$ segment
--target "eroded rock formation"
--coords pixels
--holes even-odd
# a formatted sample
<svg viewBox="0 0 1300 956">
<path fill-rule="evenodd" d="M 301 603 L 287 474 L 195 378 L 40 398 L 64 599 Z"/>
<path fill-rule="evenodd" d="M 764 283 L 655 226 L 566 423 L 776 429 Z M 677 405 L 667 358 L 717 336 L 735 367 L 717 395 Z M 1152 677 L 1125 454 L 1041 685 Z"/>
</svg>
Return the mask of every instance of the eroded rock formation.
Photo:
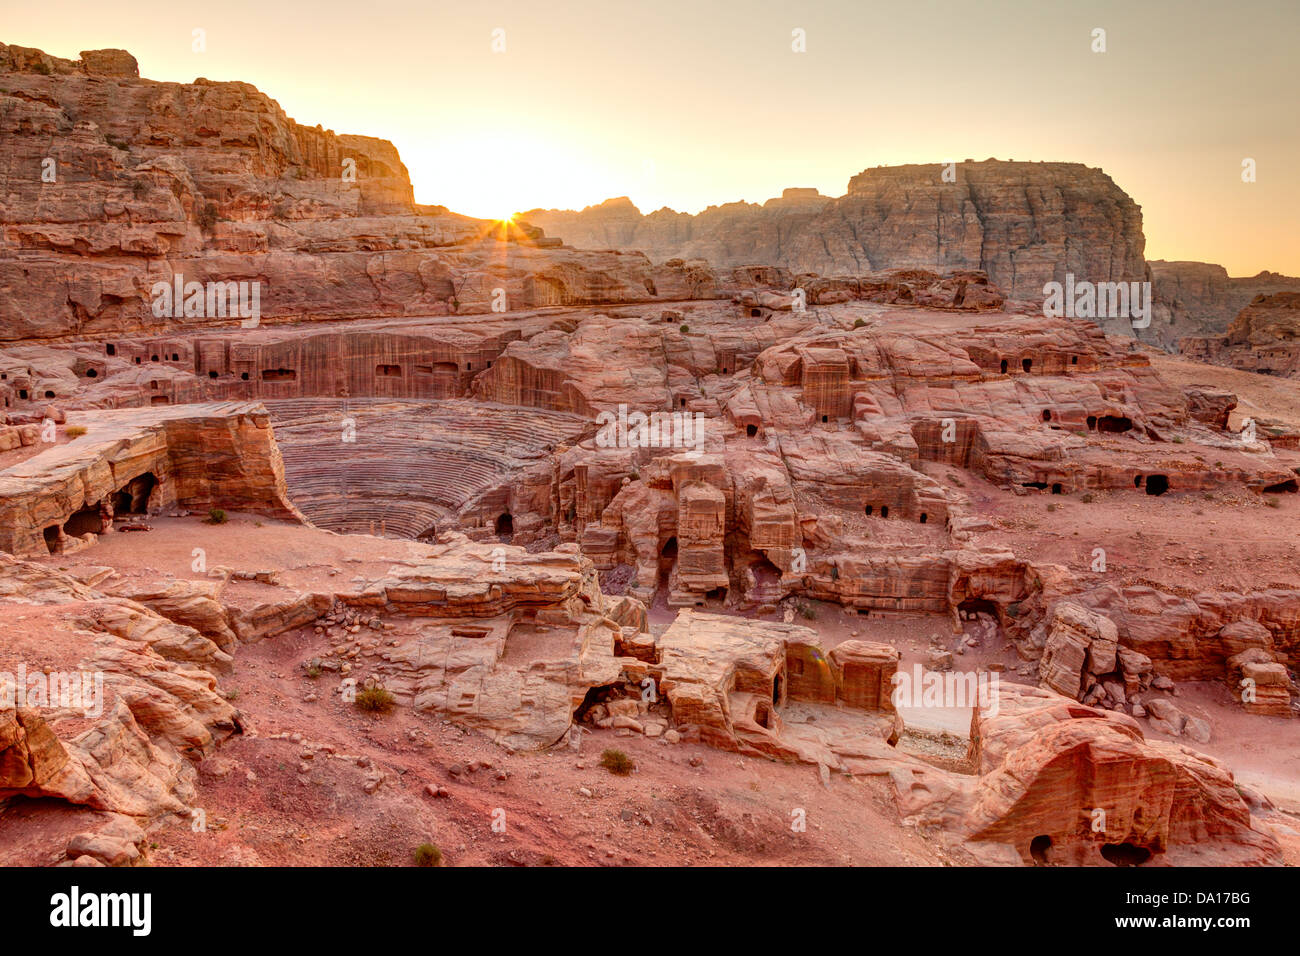
<svg viewBox="0 0 1300 956">
<path fill-rule="evenodd" d="M 820 197 L 815 190 L 792 190 L 763 204 L 732 203 L 707 209 L 695 217 L 665 209 L 644 216 L 624 197 L 576 212 L 531 209 L 523 218 L 578 248 L 642 249 L 656 262 L 677 258 L 704 258 L 718 266 L 740 266 L 758 263 L 781 265 L 796 273 L 859 274 L 889 269 L 980 270 L 1014 299 L 1041 299 L 1045 281 L 1063 281 L 1067 272 L 1090 281 L 1142 281 L 1145 277 L 1140 209 L 1103 171 L 1069 163 L 1020 163 L 991 160 L 957 163 L 950 179 L 943 164 L 870 168 L 853 177 L 843 198 Z"/>
</svg>

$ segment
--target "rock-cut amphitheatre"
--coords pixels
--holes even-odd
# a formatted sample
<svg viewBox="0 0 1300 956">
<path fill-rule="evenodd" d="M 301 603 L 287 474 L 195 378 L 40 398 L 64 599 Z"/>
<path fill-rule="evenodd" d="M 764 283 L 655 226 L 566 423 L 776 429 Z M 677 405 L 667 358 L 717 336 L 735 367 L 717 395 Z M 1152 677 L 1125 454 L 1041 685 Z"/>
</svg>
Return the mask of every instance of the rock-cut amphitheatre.
<svg viewBox="0 0 1300 956">
<path fill-rule="evenodd" d="M 1300 438 L 1286 381 L 1168 356 L 1089 320 L 1048 317 L 1027 292 L 1067 268 L 1098 282 L 1142 279 L 1141 211 L 1102 172 L 1063 164 L 973 163 L 937 204 L 967 224 L 961 263 L 936 260 L 921 232 L 895 220 L 861 231 L 882 248 L 866 258 L 809 239 L 824 203 L 805 212 L 796 253 L 764 260 L 761 216 L 748 255 L 712 231 L 696 246 L 645 223 L 605 247 L 551 225 L 476 220 L 414 202 L 405 167 L 389 142 L 301 126 L 248 83 L 143 81 L 129 53 L 101 49 L 70 60 L 0 43 L 0 691 L 0 862 L 12 864 L 405 864 L 428 841 L 452 864 L 1269 865 L 1300 862 L 1296 663 L 1300 652 L 1300 567 L 1296 547 Z M 911 168 L 863 173 L 837 207 L 867 218 L 897 191 L 942 189 Z M 155 304 L 172 282 L 257 286 L 259 312 Z M 1235 349 L 1265 348 L 1290 300 L 1281 296 L 1201 348 L 1228 367 Z M 103 684 L 94 708 L 67 698 L 68 674 Z M 611 773 L 607 751 L 623 751 L 633 772 Z"/>
</svg>

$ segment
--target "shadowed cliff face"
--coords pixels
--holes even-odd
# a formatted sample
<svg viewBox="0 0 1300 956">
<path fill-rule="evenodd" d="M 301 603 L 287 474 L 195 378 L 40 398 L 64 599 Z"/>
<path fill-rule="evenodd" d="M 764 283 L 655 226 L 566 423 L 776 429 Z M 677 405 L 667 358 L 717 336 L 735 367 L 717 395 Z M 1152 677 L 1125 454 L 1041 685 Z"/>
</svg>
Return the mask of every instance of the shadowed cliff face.
<svg viewBox="0 0 1300 956">
<path fill-rule="evenodd" d="M 1266 271 L 1250 277 L 1230 277 L 1222 266 L 1209 263 L 1153 260 L 1149 263 L 1156 305 L 1150 334 L 1158 344 L 1171 349 L 1176 346 L 1183 352 L 1201 360 L 1206 359 L 1199 351 L 1205 338 L 1225 334 L 1236 317 L 1258 297 L 1290 292 L 1300 292 L 1300 279 Z"/>
<path fill-rule="evenodd" d="M 1290 378 L 1300 378 L 1300 292 L 1289 291 L 1257 295 L 1235 318 L 1224 335 L 1192 336 L 1181 340 L 1181 351 L 1196 360 L 1243 370 Z"/>
<path fill-rule="evenodd" d="M 477 242 L 488 235 L 492 224 L 414 203 L 408 173 L 391 142 L 302 126 L 288 118 L 276 102 L 245 82 L 160 83 L 139 78 L 135 58 L 121 50 L 87 51 L 75 62 L 25 48 L 0 44 L 0 328 L 0 340 L 44 339 L 232 323 L 214 315 L 160 315 L 151 308 L 155 285 L 183 275 L 185 283 L 258 282 L 265 321 L 309 320 L 328 315 L 438 314 L 488 309 L 468 277 L 499 242 Z M 514 289 L 539 270 L 530 261 L 498 284 Z M 452 264 L 439 251 L 456 245 L 469 259 Z M 529 233 L 517 228 L 502 238 L 529 240 Z"/>
<path fill-rule="evenodd" d="M 766 261 L 798 272 L 856 274 L 891 268 L 979 269 L 1014 299 L 1040 299 L 1047 281 L 1063 281 L 1067 272 L 1090 281 L 1138 281 L 1146 278 L 1140 207 L 1101 170 L 1070 163 L 1021 163 L 990 160 L 978 163 L 915 165 L 869 169 L 852 178 L 846 195 L 835 200 L 810 190 L 787 190 L 782 197 L 763 204 L 734 203 L 708 209 L 695 216 L 664 209 L 644 217 L 624 198 L 579 211 L 533 210 L 524 215 L 529 222 L 577 247 L 641 249 L 654 260 L 699 257 L 727 267 Z"/>
</svg>

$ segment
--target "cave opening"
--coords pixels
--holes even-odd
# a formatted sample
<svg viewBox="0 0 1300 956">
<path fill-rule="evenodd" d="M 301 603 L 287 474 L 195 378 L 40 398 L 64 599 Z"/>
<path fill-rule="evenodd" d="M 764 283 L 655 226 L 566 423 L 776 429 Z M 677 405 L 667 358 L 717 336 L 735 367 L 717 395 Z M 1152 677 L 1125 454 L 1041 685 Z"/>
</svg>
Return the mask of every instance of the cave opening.
<svg viewBox="0 0 1300 956">
<path fill-rule="evenodd" d="M 1027 373 L 1031 370 L 1033 363 L 1032 359 L 1028 358 L 1024 358 L 1021 362 L 1022 367 L 1023 371 Z"/>
<path fill-rule="evenodd" d="M 115 344 L 110 343 L 106 345 L 106 356 L 115 356 L 116 352 Z"/>
<path fill-rule="evenodd" d="M 972 620 L 981 615 L 987 616 L 1000 623 L 1000 618 L 997 605 L 991 601 L 983 598 L 967 598 L 959 603 L 957 607 L 959 618 L 963 620 Z"/>
<path fill-rule="evenodd" d="M 928 517 L 927 513 L 921 513 L 919 517 L 919 523 L 923 524 L 927 523 Z"/>
<path fill-rule="evenodd" d="M 1041 414 L 1043 422 L 1050 422 L 1052 419 L 1052 414 L 1050 409 L 1043 409 Z"/>
<path fill-rule="evenodd" d="M 669 580 L 673 566 L 676 562 L 678 553 L 678 544 L 676 536 L 670 536 L 661 548 L 658 569 L 659 583 L 665 583 Z"/>
<path fill-rule="evenodd" d="M 97 369 L 91 368 L 86 370 L 86 377 L 91 378 L 97 377 Z"/>
<path fill-rule="evenodd" d="M 48 549 L 51 554 L 56 553 L 60 534 L 60 529 L 58 525 L 52 525 L 45 528 L 43 532 L 44 541 Z"/>
<path fill-rule="evenodd" d="M 115 515 L 128 514 L 147 514 L 149 499 L 157 484 L 156 478 L 152 472 L 145 472 L 129 481 L 113 494 L 111 501 Z"/>
<path fill-rule="evenodd" d="M 1262 490 L 1266 493 L 1296 493 L 1300 488 L 1296 479 L 1290 479 L 1271 485 L 1267 486 Z"/>
<path fill-rule="evenodd" d="M 1052 845 L 1052 841 L 1049 835 L 1038 835 L 1033 838 L 1030 844 L 1030 854 L 1036 866 L 1049 866 L 1046 854 Z"/>
<path fill-rule="evenodd" d="M 78 537 L 87 533 L 99 534 L 103 532 L 103 519 L 98 502 L 83 506 L 72 514 L 63 525 L 63 532 L 70 537 Z"/>
<path fill-rule="evenodd" d="M 495 519 L 495 532 L 498 537 L 507 537 L 512 536 L 514 532 L 513 523 L 513 515 L 509 512 L 504 512 Z"/>
<path fill-rule="evenodd" d="M 1008 360 L 1004 359 L 1000 361 L 1000 372 L 1004 374 L 1008 372 L 1009 366 Z"/>
<path fill-rule="evenodd" d="M 1098 431 L 1108 433 L 1119 433 L 1129 431 L 1133 426 L 1131 419 L 1123 416 L 1102 416 L 1097 419 L 1097 427 Z"/>
<path fill-rule="evenodd" d="M 296 381 L 297 377 L 297 370 L 282 368 L 276 368 L 272 369 L 264 369 L 261 373 L 261 377 L 264 382 L 289 382 Z"/>
<path fill-rule="evenodd" d="M 1153 856 L 1150 849 L 1127 842 L 1112 844 L 1106 844 L 1102 846 L 1100 852 L 1104 859 L 1117 866 L 1139 866 L 1147 862 Z"/>
<path fill-rule="evenodd" d="M 1056 495 L 1060 495 L 1063 491 L 1063 487 L 1062 483 L 1057 482 L 1052 484 L 1050 490 L 1051 494 Z"/>
<path fill-rule="evenodd" d="M 1090 430 L 1095 430 L 1097 426 L 1097 416 L 1093 415 L 1089 415 L 1086 420 L 1087 428 Z"/>
<path fill-rule="evenodd" d="M 593 706 L 606 703 L 614 694 L 615 689 L 614 685 L 591 686 L 586 693 L 583 700 L 574 711 L 573 716 L 574 723 L 579 724 L 584 721 L 587 713 Z"/>
<path fill-rule="evenodd" d="M 880 511 L 880 515 L 883 519 L 888 518 L 889 510 L 888 506 L 882 504 Z"/>
<path fill-rule="evenodd" d="M 758 431 L 758 427 L 754 424 L 750 424 L 746 426 L 746 435 L 749 437 L 755 437 Z"/>
<path fill-rule="evenodd" d="M 1156 496 L 1162 495 L 1169 490 L 1169 481 L 1168 476 L 1160 474 L 1153 474 L 1148 477 L 1146 483 L 1146 494 Z"/>
</svg>

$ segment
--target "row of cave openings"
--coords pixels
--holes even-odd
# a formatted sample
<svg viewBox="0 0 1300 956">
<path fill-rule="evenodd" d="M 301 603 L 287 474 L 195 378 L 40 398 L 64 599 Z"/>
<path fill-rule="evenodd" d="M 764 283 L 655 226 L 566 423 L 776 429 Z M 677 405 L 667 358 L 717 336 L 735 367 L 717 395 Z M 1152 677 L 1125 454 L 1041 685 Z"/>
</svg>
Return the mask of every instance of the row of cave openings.
<svg viewBox="0 0 1300 956">
<path fill-rule="evenodd" d="M 103 534 L 106 518 L 124 515 L 143 515 L 148 513 L 149 500 L 158 484 L 156 477 L 152 472 L 147 472 L 130 480 L 106 499 L 85 505 L 67 518 L 62 524 L 53 524 L 44 528 L 43 537 L 50 553 L 56 553 L 61 536 L 77 537 L 88 533 Z"/>
<path fill-rule="evenodd" d="M 17 390 L 17 396 L 19 400 L 26 401 L 32 398 L 32 390 L 25 388 L 21 388 Z M 52 399 L 56 397 L 56 393 L 52 390 L 46 389 L 44 392 L 44 398 L 48 399 Z M 11 398 L 7 395 L 4 398 L 4 407 L 10 407 L 11 403 Z M 8 374 L 4 372 L 0 372 L 0 381 L 7 380 Z M 33 377 L 33 371 L 29 368 L 27 371 L 29 377 Z"/>
<path fill-rule="evenodd" d="M 1128 842 L 1102 844 L 1099 851 L 1104 860 L 1116 866 L 1141 866 L 1153 857 L 1152 849 Z M 1051 866 L 1047 855 L 1054 842 L 1049 835 L 1043 834 L 1033 838 L 1029 847 L 1030 856 L 1035 866 Z"/>
<path fill-rule="evenodd" d="M 458 363 L 449 361 L 414 366 L 416 375 L 459 374 L 460 368 Z M 282 367 L 263 369 L 260 374 L 261 381 L 273 383 L 297 381 L 297 370 Z M 405 378 L 405 368 L 399 364 L 376 364 L 374 375 L 376 379 Z M 114 357 L 117 353 L 116 344 L 108 343 L 105 347 L 107 357 Z M 168 360 L 166 353 L 150 355 L 150 362 L 155 363 Z M 89 368 L 84 374 L 89 378 L 97 377 L 97 369 Z M 207 374 L 209 379 L 217 379 L 220 372 L 210 369 Z M 246 381 L 250 380 L 250 373 L 246 371 L 239 374 L 241 380 Z M 180 361 L 180 353 L 172 352 L 169 361 Z M 473 362 L 466 361 L 464 371 L 473 371 Z M 134 364 L 143 364 L 142 356 L 134 356 Z M 492 360 L 488 360 L 485 367 L 492 368 Z M 47 393 L 47 397 L 53 397 L 53 393 Z M 151 384 L 156 388 L 157 382 Z"/>
<path fill-rule="evenodd" d="M 878 514 L 881 519 L 889 519 L 890 510 L 888 505 L 880 505 Z M 876 515 L 876 507 L 870 504 L 866 504 L 864 510 L 865 515 L 869 517 Z M 918 519 L 919 523 L 924 524 L 928 523 L 928 514 L 925 512 L 920 512 Z"/>
<path fill-rule="evenodd" d="M 1032 370 L 1033 364 L 1033 359 L 1028 357 L 1020 359 L 1021 368 L 1023 372 L 1028 373 Z M 1003 358 L 1000 362 L 1000 374 L 1006 374 L 1009 372 L 1010 364 L 1010 360 Z M 1078 355 L 1070 355 L 1070 364 L 1077 366 L 1078 362 Z"/>
<path fill-rule="evenodd" d="M 1113 416 L 1107 415 L 1103 416 L 1089 415 L 1086 419 L 1086 424 L 1089 431 L 1097 431 L 1103 433 L 1122 433 L 1130 430 L 1134 427 L 1132 420 L 1124 416 Z M 1042 422 L 1049 423 L 1055 419 L 1052 409 L 1044 408 L 1041 414 Z"/>
<path fill-rule="evenodd" d="M 1133 478 L 1134 488 L 1144 489 L 1148 495 L 1159 496 L 1170 490 L 1169 476 L 1162 474 L 1145 475 L 1139 474 Z M 1049 490 L 1052 495 L 1064 494 L 1064 485 L 1060 482 L 1031 481 L 1022 483 L 1022 487 L 1040 490 Z"/>
</svg>

